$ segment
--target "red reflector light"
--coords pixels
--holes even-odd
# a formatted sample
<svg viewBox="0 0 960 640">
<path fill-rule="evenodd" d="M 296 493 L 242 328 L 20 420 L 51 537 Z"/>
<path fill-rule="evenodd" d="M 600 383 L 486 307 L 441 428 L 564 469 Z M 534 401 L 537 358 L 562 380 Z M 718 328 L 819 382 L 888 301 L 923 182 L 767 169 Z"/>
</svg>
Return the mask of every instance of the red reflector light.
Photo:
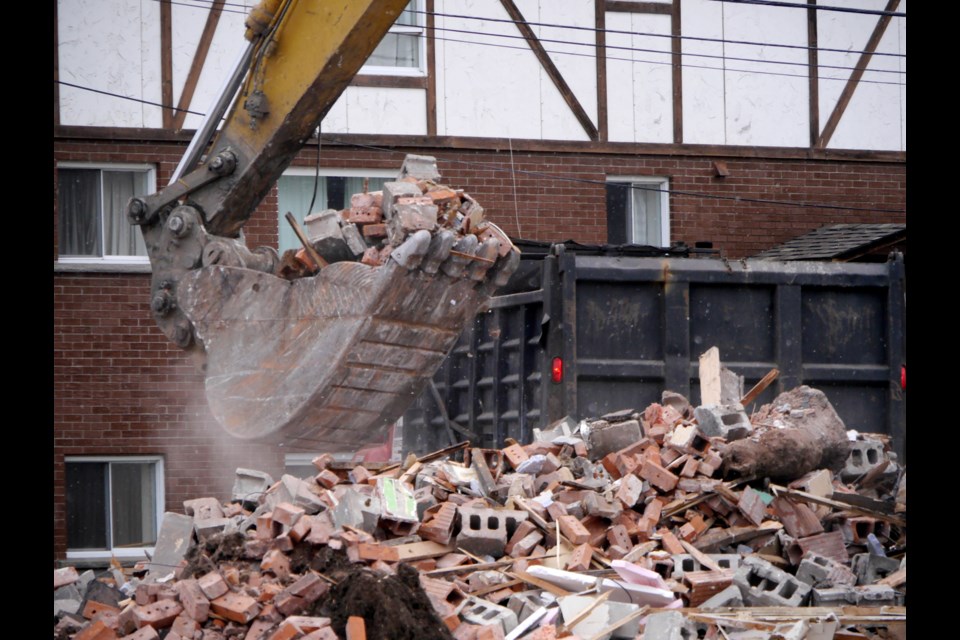
<svg viewBox="0 0 960 640">
<path fill-rule="evenodd" d="M 554 357 L 552 361 L 551 374 L 552 381 L 555 383 L 561 383 L 563 379 L 563 363 L 562 358 L 558 357 Z"/>
</svg>

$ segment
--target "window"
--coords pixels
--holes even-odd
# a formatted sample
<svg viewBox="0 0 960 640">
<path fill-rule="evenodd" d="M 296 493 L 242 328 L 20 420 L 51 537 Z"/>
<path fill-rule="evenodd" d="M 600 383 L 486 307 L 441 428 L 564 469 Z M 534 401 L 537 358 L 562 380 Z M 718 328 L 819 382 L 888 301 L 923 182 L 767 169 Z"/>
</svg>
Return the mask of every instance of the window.
<svg viewBox="0 0 960 640">
<path fill-rule="evenodd" d="M 351 195 L 362 191 L 365 178 L 368 191 L 380 191 L 384 183 L 396 179 L 396 170 L 376 170 L 322 169 L 319 181 L 315 180 L 316 170 L 304 167 L 295 167 L 287 170 L 278 180 L 279 248 L 280 254 L 289 249 L 298 249 L 302 246 L 285 218 L 286 211 L 292 212 L 300 224 L 309 213 L 330 209 L 340 210 L 349 208 Z M 312 211 L 307 211 L 313 197 L 315 181 L 316 195 Z"/>
<path fill-rule="evenodd" d="M 424 75 L 423 63 L 425 57 L 424 18 L 422 0 L 412 0 L 404 10 L 367 61 L 360 73 L 368 74 L 409 75 Z"/>
<path fill-rule="evenodd" d="M 164 506 L 163 473 L 163 459 L 156 456 L 135 456 L 131 457 L 67 457 L 65 461 L 66 483 L 66 506 L 68 558 L 128 557 L 143 558 L 145 550 L 151 552 L 155 544 Z"/>
<path fill-rule="evenodd" d="M 126 205 L 131 196 L 153 193 L 156 181 L 154 168 L 148 165 L 100 165 L 61 163 L 58 167 L 58 223 L 59 253 L 61 261 L 98 261 L 147 262 L 146 249 L 140 229 L 129 222 L 126 216 Z"/>
<path fill-rule="evenodd" d="M 607 206 L 608 240 L 611 244 L 629 244 L 665 247 L 670 245 L 668 182 L 667 178 L 647 177 L 608 177 L 606 186 Z"/>
</svg>

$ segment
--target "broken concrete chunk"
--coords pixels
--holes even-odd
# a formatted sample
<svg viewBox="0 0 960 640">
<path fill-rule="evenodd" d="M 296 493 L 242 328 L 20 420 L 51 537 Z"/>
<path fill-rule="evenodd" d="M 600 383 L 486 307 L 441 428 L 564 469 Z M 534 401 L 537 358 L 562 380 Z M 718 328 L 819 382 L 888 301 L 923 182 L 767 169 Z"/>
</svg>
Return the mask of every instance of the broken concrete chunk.
<svg viewBox="0 0 960 640">
<path fill-rule="evenodd" d="M 641 439 L 642 433 L 639 421 L 635 420 L 627 420 L 622 422 L 612 423 L 604 421 L 598 421 L 588 424 L 588 429 L 585 438 L 591 460 L 596 461 L 611 453 L 627 447 Z"/>
<path fill-rule="evenodd" d="M 360 230 L 358 229 L 356 224 L 350 223 L 344 223 L 341 227 L 342 235 L 345 242 L 355 258 L 364 254 L 368 247 Z"/>
<path fill-rule="evenodd" d="M 190 516 L 170 512 L 164 514 L 158 536 L 152 562 L 148 563 L 148 577 L 158 578 L 172 574 L 194 543 L 194 521 Z"/>
<path fill-rule="evenodd" d="M 310 214 L 304 218 L 305 233 L 311 245 L 318 254 L 329 263 L 353 260 L 354 254 L 344 237 L 340 224 L 341 217 L 338 211 L 329 209 L 319 212 Z"/>
<path fill-rule="evenodd" d="M 257 470 L 242 468 L 237 468 L 235 474 L 235 479 L 232 492 L 232 500 L 237 501 L 256 504 L 264 493 L 273 485 L 273 478 L 268 474 Z"/>
<path fill-rule="evenodd" d="M 639 609 L 637 605 L 626 603 L 608 601 L 596 606 L 571 629 L 578 636 L 582 638 L 619 638 L 633 640 L 639 631 L 639 619 L 635 619 L 621 626 L 610 634 L 598 635 L 608 627 L 625 618 Z M 568 623 L 596 601 L 596 596 L 584 596 L 573 595 L 557 598 L 564 621 Z"/>
<path fill-rule="evenodd" d="M 670 611 L 654 613 L 646 617 L 646 624 L 643 637 L 660 640 L 689 640 L 698 637 L 695 625 L 692 621 L 688 621 L 680 612 Z"/>
<path fill-rule="evenodd" d="M 441 175 L 438 170 L 436 158 L 432 156 L 407 154 L 402 165 L 398 175 L 398 180 L 408 177 L 414 178 L 417 180 L 425 180 L 437 182 L 441 179 Z"/>
<path fill-rule="evenodd" d="M 418 197 L 423 194 L 415 184 L 404 181 L 398 181 L 396 182 L 386 182 L 383 186 L 382 208 L 384 219 L 388 221 L 394 216 L 394 205 L 399 198 L 406 197 Z"/>
<path fill-rule="evenodd" d="M 708 437 L 720 436 L 729 441 L 733 441 L 745 438 L 752 433 L 752 426 L 749 418 L 740 404 L 734 405 L 703 405 L 694 409 L 694 415 L 698 423 L 701 432 Z"/>
</svg>

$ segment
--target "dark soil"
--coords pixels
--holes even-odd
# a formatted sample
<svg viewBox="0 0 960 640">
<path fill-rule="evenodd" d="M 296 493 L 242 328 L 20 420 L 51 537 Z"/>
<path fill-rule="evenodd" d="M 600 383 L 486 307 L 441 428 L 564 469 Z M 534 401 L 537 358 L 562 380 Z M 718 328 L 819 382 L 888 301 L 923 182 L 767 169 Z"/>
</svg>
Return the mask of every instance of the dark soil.
<svg viewBox="0 0 960 640">
<path fill-rule="evenodd" d="M 401 564 L 397 567 L 397 575 L 384 576 L 364 567 L 353 565 L 342 565 L 333 556 L 325 560 L 330 571 L 327 575 L 339 581 L 316 606 L 315 614 L 330 617 L 333 629 L 339 637 L 346 637 L 345 629 L 349 616 L 359 616 L 365 619 L 367 640 L 453 640 L 453 636 L 436 614 L 426 594 L 419 584 L 419 573 L 409 565 Z"/>
<path fill-rule="evenodd" d="M 244 546 L 247 537 L 242 533 L 235 531 L 231 533 L 212 535 L 202 543 L 194 546 L 186 554 L 187 566 L 181 579 L 191 578 L 205 574 L 214 569 L 223 561 L 234 561 L 242 559 Z"/>
</svg>

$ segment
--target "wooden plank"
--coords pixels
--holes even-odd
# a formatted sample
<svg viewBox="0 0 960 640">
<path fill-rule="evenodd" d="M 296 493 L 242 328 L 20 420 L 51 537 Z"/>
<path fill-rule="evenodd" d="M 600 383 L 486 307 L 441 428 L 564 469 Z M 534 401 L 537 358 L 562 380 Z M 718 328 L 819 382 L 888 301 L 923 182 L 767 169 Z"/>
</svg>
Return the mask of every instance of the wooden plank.
<svg viewBox="0 0 960 640">
<path fill-rule="evenodd" d="M 596 598 L 582 610 L 571 618 L 569 621 L 564 621 L 557 629 L 557 635 L 562 637 L 567 630 L 571 629 L 588 617 L 596 607 L 602 604 L 612 595 L 613 591 L 607 591 Z"/>
<path fill-rule="evenodd" d="M 683 111 L 682 88 L 682 49 L 681 26 L 681 0 L 673 0 L 671 14 L 671 50 L 672 54 L 673 132 L 673 142 L 678 144 L 683 142 Z"/>
<path fill-rule="evenodd" d="M 173 118 L 172 127 L 176 129 L 181 129 L 187 114 L 184 110 L 189 108 L 218 23 L 223 10 L 225 0 L 213 0 L 206 22 L 199 41 L 177 106 L 178 110 Z"/>
<path fill-rule="evenodd" d="M 161 84 L 162 124 L 163 129 L 172 129 L 174 120 L 173 109 L 173 82 L 172 59 L 172 6 L 169 1 L 160 1 L 160 40 Z"/>
<path fill-rule="evenodd" d="M 790 496 L 805 501 L 832 507 L 838 509 L 851 511 L 873 517 L 901 526 L 906 526 L 906 521 L 899 517 L 871 509 L 846 503 L 836 500 L 822 497 L 798 490 L 791 490 L 779 485 L 771 484 L 770 487 L 775 493 Z"/>
<path fill-rule="evenodd" d="M 808 72 L 809 116 L 810 146 L 815 146 L 820 133 L 819 114 L 819 88 L 818 65 L 818 34 L 816 0 L 807 0 L 809 7 L 807 11 L 808 55 Z"/>
<path fill-rule="evenodd" d="M 888 13 L 880 17 L 843 90 L 838 101 L 830 115 L 825 126 L 816 143 L 816 147 L 825 148 L 828 144 L 856 89 L 863 74 L 883 36 L 891 19 L 889 12 L 895 11 L 901 0 L 888 0 L 885 10 Z"/>
<path fill-rule="evenodd" d="M 779 370 L 775 368 L 769 372 L 744 395 L 740 400 L 740 404 L 745 407 L 756 400 L 757 397 L 771 384 L 776 380 L 779 375 Z"/>
<path fill-rule="evenodd" d="M 426 77 L 404 76 L 378 75 L 368 75 L 358 74 L 351 80 L 350 87 L 401 88 L 428 89 L 428 80 Z"/>
<path fill-rule="evenodd" d="M 578 153 L 597 155 L 641 155 L 699 159 L 706 157 L 784 160 L 824 160 L 892 164 L 906 164 L 906 151 L 887 151 L 777 147 L 708 145 L 695 144 L 607 142 L 540 140 L 531 139 L 510 141 L 506 138 L 449 136 L 355 134 L 323 134 L 323 144 L 340 147 L 360 144 L 386 148 L 396 147 L 438 150 L 462 150 L 499 151 L 508 147 L 511 141 L 515 152 Z M 54 139 L 69 140 L 90 140 L 189 141 L 194 133 L 191 129 L 176 131 L 153 128 L 109 127 L 62 125 L 54 128 Z M 316 141 L 310 140 L 304 146 L 316 146 Z"/>
<path fill-rule="evenodd" d="M 603 142 L 608 140 L 608 114 L 607 91 L 606 54 L 605 34 L 606 30 L 606 0 L 595 0 L 596 68 L 597 77 L 598 139 Z"/>
<path fill-rule="evenodd" d="M 443 556 L 453 551 L 453 547 L 429 541 L 390 546 L 382 546 L 378 544 L 359 543 L 360 558 L 373 560 L 380 559 L 390 562 L 412 561 Z"/>
<path fill-rule="evenodd" d="M 435 0 L 427 0 L 426 5 L 426 43 L 427 65 L 426 104 L 427 136 L 437 136 L 437 92 L 436 81 L 437 75 L 436 71 L 435 14 Z"/>
<path fill-rule="evenodd" d="M 540 63 L 587 134 L 591 141 L 599 140 L 598 132 L 588 115 L 541 43 L 525 20 L 519 9 L 512 0 L 500 0 Z"/>
<path fill-rule="evenodd" d="M 878 581 L 876 584 L 881 584 L 887 586 L 896 587 L 906 583 L 906 567 L 903 568 Z"/>
<path fill-rule="evenodd" d="M 526 572 L 522 571 L 515 571 L 507 574 L 510 576 L 549 592 L 554 595 L 559 597 L 569 595 L 572 593 Z"/>
<path fill-rule="evenodd" d="M 686 551 L 703 566 L 713 571 L 725 571 L 717 562 L 688 542 L 682 539 L 678 539 Z"/>
<path fill-rule="evenodd" d="M 663 14 L 667 15 L 671 14 L 673 8 L 670 3 L 648 2 L 635 2 L 628 0 L 607 0 L 606 5 L 606 10 L 613 12 L 641 13 L 652 14 Z"/>
<path fill-rule="evenodd" d="M 53 54 L 54 108 L 54 123 L 55 127 L 60 126 L 60 109 L 59 86 L 59 58 L 58 45 L 59 41 L 58 28 L 58 2 L 55 1 L 53 11 L 53 36 L 54 40 L 53 47 Z"/>
<path fill-rule="evenodd" d="M 716 404 L 720 404 L 721 400 L 721 387 L 720 366 L 721 368 L 719 349 L 715 346 L 710 348 L 699 357 L 699 378 L 701 398 L 701 405 Z"/>
</svg>

